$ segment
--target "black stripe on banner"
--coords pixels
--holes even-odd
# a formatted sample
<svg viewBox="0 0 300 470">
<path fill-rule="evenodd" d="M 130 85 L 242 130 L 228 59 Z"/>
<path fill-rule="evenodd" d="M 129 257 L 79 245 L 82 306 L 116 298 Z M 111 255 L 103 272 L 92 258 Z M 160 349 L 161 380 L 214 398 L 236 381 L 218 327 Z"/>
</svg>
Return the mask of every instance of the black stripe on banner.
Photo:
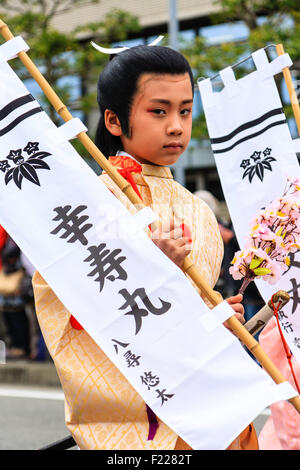
<svg viewBox="0 0 300 470">
<path fill-rule="evenodd" d="M 19 116 L 13 121 L 8 125 L 2 129 L 0 129 L 0 136 L 2 136 L 9 132 L 21 122 L 26 119 L 35 114 L 43 111 L 44 110 L 40 107 L 36 107 L 23 114 Z"/>
<path fill-rule="evenodd" d="M 268 126 L 261 130 L 253 134 L 247 136 L 234 143 L 232 146 L 222 149 L 216 150 L 212 149 L 214 154 L 220 153 L 224 153 L 229 151 L 241 143 L 257 136 L 265 132 L 269 129 L 275 126 L 279 125 L 284 124 L 287 122 L 286 119 L 284 120 L 275 122 L 268 125 Z"/>
<path fill-rule="evenodd" d="M 30 102 L 34 101 L 33 95 L 29 94 L 24 96 L 23 96 L 16 99 L 11 102 L 5 106 L 0 110 L 0 120 L 2 120 L 7 116 L 13 111 L 19 107 Z"/>
<path fill-rule="evenodd" d="M 248 122 L 240 126 L 233 131 L 229 134 L 225 136 L 217 138 L 212 138 L 211 141 L 212 144 L 221 143 L 231 139 L 233 137 L 240 132 L 251 127 L 253 127 L 259 124 L 270 117 L 276 115 L 284 113 L 282 108 L 277 108 L 273 110 L 266 113 L 260 117 L 254 120 Z"/>
</svg>

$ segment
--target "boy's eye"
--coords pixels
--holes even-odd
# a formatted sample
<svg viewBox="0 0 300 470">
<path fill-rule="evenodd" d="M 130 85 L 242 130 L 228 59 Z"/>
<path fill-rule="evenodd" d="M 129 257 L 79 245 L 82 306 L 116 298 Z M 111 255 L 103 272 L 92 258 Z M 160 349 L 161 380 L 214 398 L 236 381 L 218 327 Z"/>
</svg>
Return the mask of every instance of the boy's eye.
<svg viewBox="0 0 300 470">
<path fill-rule="evenodd" d="M 153 109 L 148 109 L 147 111 L 156 115 L 163 115 L 167 114 L 166 110 L 165 110 L 161 108 L 151 108 Z M 190 114 L 192 110 L 189 108 L 185 108 L 181 110 L 180 109 L 180 114 L 184 116 L 186 116 Z"/>
<path fill-rule="evenodd" d="M 181 110 L 181 112 L 179 112 L 183 115 L 187 115 L 190 114 L 192 110 L 188 108 L 184 108 L 186 109 Z"/>
<path fill-rule="evenodd" d="M 158 114 L 156 115 L 161 115 L 165 114 L 165 110 L 164 110 L 160 108 L 154 108 L 152 109 L 148 109 L 147 111 L 151 113 Z"/>
</svg>

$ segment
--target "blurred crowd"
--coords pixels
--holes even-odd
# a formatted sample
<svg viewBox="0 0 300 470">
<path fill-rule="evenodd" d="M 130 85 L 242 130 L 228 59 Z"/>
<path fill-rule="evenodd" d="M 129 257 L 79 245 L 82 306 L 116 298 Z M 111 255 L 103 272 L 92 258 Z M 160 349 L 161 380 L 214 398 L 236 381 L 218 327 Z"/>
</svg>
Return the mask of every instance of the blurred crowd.
<svg viewBox="0 0 300 470">
<path fill-rule="evenodd" d="M 33 290 L 31 281 L 35 268 L 21 251 L 14 241 L 0 225 L 0 340 L 4 341 L 6 352 L 6 360 L 15 360 L 42 361 L 49 360 L 49 356 L 42 337 L 36 317 L 35 312 Z"/>
</svg>

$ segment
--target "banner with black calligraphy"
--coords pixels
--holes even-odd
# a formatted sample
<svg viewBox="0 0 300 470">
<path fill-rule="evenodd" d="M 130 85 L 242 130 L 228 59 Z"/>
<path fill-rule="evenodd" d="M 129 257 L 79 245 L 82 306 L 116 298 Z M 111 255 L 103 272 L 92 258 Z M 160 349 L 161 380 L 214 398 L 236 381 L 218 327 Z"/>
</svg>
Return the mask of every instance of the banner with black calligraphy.
<svg viewBox="0 0 300 470">
<path fill-rule="evenodd" d="M 31 96 L 6 62 L 0 63 L 0 149 L 1 153 L 0 170 L 0 221 L 51 287 L 66 307 L 125 376 L 153 411 L 194 449 L 225 449 L 240 432 L 267 406 L 274 402 L 296 395 L 295 391 L 287 382 L 277 386 L 264 371 L 251 359 L 238 340 L 221 323 L 233 313 L 226 301 L 211 312 L 181 270 L 166 257 L 147 236 L 144 229 L 155 217 L 149 208 L 132 217 L 80 157 L 67 139 L 77 134 L 80 128 L 78 121 L 70 121 L 58 129 Z"/>
<path fill-rule="evenodd" d="M 269 62 L 265 50 L 261 49 L 251 54 L 257 69 L 237 81 L 232 68 L 228 67 L 219 73 L 225 87 L 219 92 L 213 92 L 212 80 L 208 79 L 198 82 L 202 100 L 212 148 L 224 194 L 239 244 L 242 250 L 252 227 L 251 224 L 258 213 L 273 201 L 283 195 L 287 184 L 287 177 L 300 178 L 299 165 L 295 151 L 296 147 L 292 140 L 275 81 L 274 75 L 282 72 L 283 68 L 293 64 L 287 53 Z M 261 279 L 257 280 L 256 284 L 264 300 L 268 302 L 273 294 L 280 289 L 287 291 L 292 299 L 279 312 L 280 321 L 285 338 L 296 359 L 300 362 L 300 262 L 299 251 L 290 255 L 290 268 L 283 274 L 278 282 L 272 285 Z"/>
</svg>

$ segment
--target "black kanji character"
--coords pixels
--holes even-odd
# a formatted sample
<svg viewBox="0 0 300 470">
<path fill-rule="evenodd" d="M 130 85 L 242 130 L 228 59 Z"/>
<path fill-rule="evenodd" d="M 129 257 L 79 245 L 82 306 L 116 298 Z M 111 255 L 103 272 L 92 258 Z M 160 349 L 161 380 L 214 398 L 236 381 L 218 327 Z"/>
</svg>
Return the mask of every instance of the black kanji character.
<svg viewBox="0 0 300 470">
<path fill-rule="evenodd" d="M 69 211 L 73 208 L 69 205 L 62 207 L 57 207 L 53 210 L 57 212 L 56 217 L 51 220 L 57 221 L 61 220 L 61 222 L 50 234 L 57 234 L 60 230 L 64 230 L 64 233 L 59 237 L 64 239 L 72 235 L 70 239 L 66 242 L 73 243 L 78 240 L 82 245 L 87 245 L 88 241 L 84 234 L 88 230 L 92 227 L 92 224 L 87 224 L 83 225 L 85 221 L 90 217 L 86 215 L 78 216 L 80 212 L 81 212 L 88 207 L 84 205 L 80 205 L 71 212 Z"/>
<path fill-rule="evenodd" d="M 278 312 L 278 316 L 279 320 L 283 321 L 283 320 L 288 318 L 289 317 L 285 314 L 284 310 L 279 310 Z"/>
<path fill-rule="evenodd" d="M 287 321 L 284 323 L 282 323 L 282 325 L 284 329 L 287 333 L 292 332 L 293 332 L 293 327 L 292 323 L 291 323 Z"/>
<path fill-rule="evenodd" d="M 123 343 L 114 339 L 112 339 L 112 341 L 118 344 L 115 344 L 114 343 L 114 348 L 115 348 L 117 355 L 118 353 L 118 346 L 116 345 L 118 345 L 124 348 L 127 347 L 129 347 L 127 346 L 131 343 Z"/>
<path fill-rule="evenodd" d="M 146 385 L 148 389 L 149 391 L 150 389 L 150 387 L 154 387 L 158 385 L 160 381 L 160 380 L 156 375 L 152 375 L 152 371 L 148 371 L 150 372 L 144 372 L 144 376 L 140 376 L 142 383 Z"/>
<path fill-rule="evenodd" d="M 124 356 L 126 359 L 127 365 L 128 363 L 128 368 L 131 367 L 139 366 L 140 365 L 139 360 L 141 356 L 137 356 L 134 354 L 129 350 L 124 354 Z"/>
<path fill-rule="evenodd" d="M 130 306 L 131 310 L 125 313 L 125 315 L 133 315 L 135 320 L 136 326 L 136 334 L 140 331 L 142 323 L 142 317 L 148 316 L 149 312 L 155 315 L 161 315 L 167 312 L 171 308 L 171 303 L 165 301 L 159 298 L 161 305 L 159 308 L 155 307 L 150 300 L 146 293 L 144 288 L 138 288 L 131 295 L 127 289 L 122 289 L 118 292 L 123 295 L 123 296 L 126 301 L 119 309 L 125 309 Z M 135 300 L 136 297 L 139 297 L 145 305 L 146 309 L 139 308 Z"/>
<path fill-rule="evenodd" d="M 295 337 L 293 341 L 294 345 L 298 347 L 296 348 L 300 348 L 300 338 Z"/>
<path fill-rule="evenodd" d="M 124 256 L 120 256 L 118 259 L 117 256 L 121 253 L 122 249 L 116 249 L 112 251 L 105 249 L 106 245 L 107 244 L 103 243 L 98 246 L 91 246 L 87 248 L 90 252 L 90 256 L 83 261 L 87 262 L 91 262 L 89 266 L 95 266 L 95 268 L 87 275 L 90 276 L 98 275 L 94 282 L 99 282 L 100 288 L 100 292 L 102 291 L 104 284 L 105 278 L 107 278 L 111 281 L 115 281 L 116 279 L 127 280 L 127 272 L 121 267 L 121 263 L 127 258 Z M 110 274 L 114 271 L 117 271 L 118 277 L 112 274 Z"/>
<path fill-rule="evenodd" d="M 293 300 L 292 313 L 293 313 L 296 311 L 297 307 L 300 302 L 300 298 L 298 293 L 298 289 L 300 285 L 300 284 L 297 284 L 296 279 L 292 278 L 290 281 L 292 285 L 292 289 L 286 292 L 290 293 L 294 293 L 292 294 L 294 295 L 289 297 Z"/>
<path fill-rule="evenodd" d="M 156 391 L 158 393 L 157 398 L 161 398 L 162 401 L 161 406 L 163 405 L 165 401 L 166 401 L 174 396 L 174 394 L 167 394 L 165 393 L 166 389 L 163 389 L 161 392 L 158 388 Z"/>
<path fill-rule="evenodd" d="M 300 262 L 296 260 L 296 255 L 299 256 L 299 250 L 294 253 L 290 253 L 289 256 L 290 262 L 288 268 L 283 274 L 284 276 L 292 267 L 299 268 L 300 268 Z"/>
</svg>

